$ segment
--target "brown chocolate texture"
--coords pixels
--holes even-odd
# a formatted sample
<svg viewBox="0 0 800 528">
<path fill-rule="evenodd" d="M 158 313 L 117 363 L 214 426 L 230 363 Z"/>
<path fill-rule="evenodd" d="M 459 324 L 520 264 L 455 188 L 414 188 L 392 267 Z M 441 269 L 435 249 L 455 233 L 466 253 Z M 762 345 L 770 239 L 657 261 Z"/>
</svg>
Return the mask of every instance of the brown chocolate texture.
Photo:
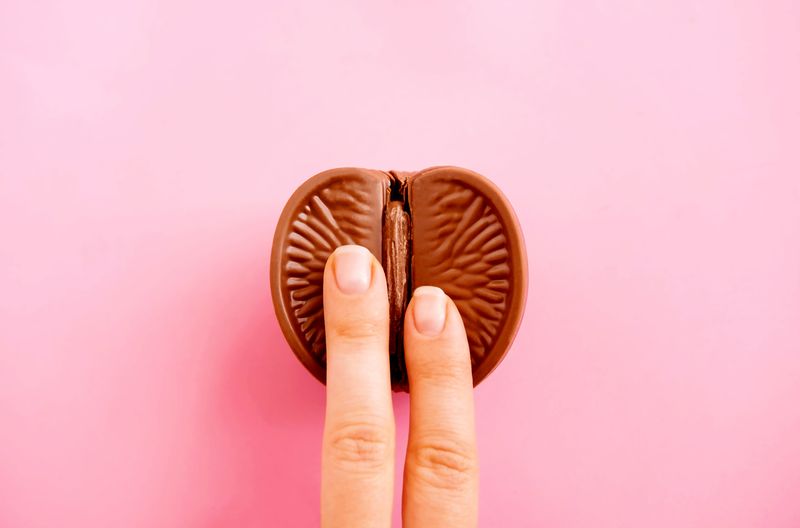
<svg viewBox="0 0 800 528">
<path fill-rule="evenodd" d="M 358 244 L 367 247 L 383 265 L 387 279 L 390 313 L 389 353 L 393 389 L 408 390 L 408 382 L 403 353 L 403 317 L 413 289 L 426 284 L 440 287 L 453 299 L 464 322 L 470 347 L 474 385 L 486 377 L 504 357 L 521 321 L 527 289 L 527 263 L 521 231 L 508 201 L 492 183 L 475 172 L 455 167 L 435 167 L 415 173 L 387 172 L 353 168 L 335 169 L 318 174 L 303 184 L 290 198 L 277 225 L 272 251 L 270 278 L 275 311 L 284 334 L 297 357 L 320 381 L 325 382 L 325 342 L 322 303 L 322 275 L 327 258 L 339 245 Z"/>
</svg>

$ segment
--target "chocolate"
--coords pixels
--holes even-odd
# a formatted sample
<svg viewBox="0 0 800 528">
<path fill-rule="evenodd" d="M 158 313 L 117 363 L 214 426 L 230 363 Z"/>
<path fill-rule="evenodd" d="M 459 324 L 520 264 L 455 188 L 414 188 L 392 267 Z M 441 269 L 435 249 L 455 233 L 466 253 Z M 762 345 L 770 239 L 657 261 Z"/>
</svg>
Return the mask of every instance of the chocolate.
<svg viewBox="0 0 800 528">
<path fill-rule="evenodd" d="M 494 184 L 475 172 L 455 167 L 433 167 L 416 173 L 388 172 L 355 168 L 341 168 L 322 172 L 302 184 L 288 201 L 277 224 L 272 250 L 270 276 L 273 302 L 280 326 L 295 355 L 318 380 L 325 382 L 325 337 L 322 298 L 323 271 L 327 258 L 339 245 L 356 244 L 367 247 L 381 262 L 386 274 L 390 312 L 389 352 L 393 390 L 408 390 L 408 382 L 403 353 L 403 317 L 414 288 L 424 285 L 439 286 L 453 299 L 462 317 L 470 347 L 474 386 L 484 379 L 503 359 L 516 333 L 522 317 L 527 289 L 527 261 L 521 230 L 509 202 Z"/>
</svg>

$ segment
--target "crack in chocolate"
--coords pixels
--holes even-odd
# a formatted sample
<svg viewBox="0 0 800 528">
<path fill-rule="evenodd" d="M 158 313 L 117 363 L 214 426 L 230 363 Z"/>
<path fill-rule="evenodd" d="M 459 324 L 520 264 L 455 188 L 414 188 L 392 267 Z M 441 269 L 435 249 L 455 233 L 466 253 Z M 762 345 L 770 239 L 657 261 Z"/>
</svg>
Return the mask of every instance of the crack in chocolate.
<svg viewBox="0 0 800 528">
<path fill-rule="evenodd" d="M 408 382 L 405 364 L 403 341 L 403 329 L 404 317 L 411 293 L 410 267 L 411 243 L 411 219 L 407 197 L 408 174 L 390 171 L 385 205 L 384 228 L 383 265 L 385 271 L 389 298 L 390 323 L 389 330 L 389 349 L 392 386 L 403 391 L 408 389 Z"/>
</svg>

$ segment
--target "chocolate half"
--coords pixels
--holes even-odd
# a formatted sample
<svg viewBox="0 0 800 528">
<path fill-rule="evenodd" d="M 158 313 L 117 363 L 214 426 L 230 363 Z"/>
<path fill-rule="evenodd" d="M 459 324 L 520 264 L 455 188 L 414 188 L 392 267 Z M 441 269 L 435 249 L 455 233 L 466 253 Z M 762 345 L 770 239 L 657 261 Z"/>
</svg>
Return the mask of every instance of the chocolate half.
<svg viewBox="0 0 800 528">
<path fill-rule="evenodd" d="M 464 322 L 471 352 L 474 385 L 483 380 L 505 356 L 521 321 L 527 289 L 527 261 L 522 234 L 510 204 L 495 185 L 477 173 L 457 167 L 433 167 L 416 173 L 388 172 L 354 168 L 333 169 L 314 176 L 298 188 L 287 203 L 278 222 L 272 248 L 270 276 L 273 302 L 280 326 L 294 353 L 312 374 L 325 383 L 325 336 L 322 303 L 322 277 L 327 258 L 339 245 L 356 244 L 367 247 L 381 262 L 386 273 L 390 311 L 389 350 L 393 390 L 407 390 L 408 382 L 403 353 L 403 317 L 413 289 L 423 285 L 439 286 L 455 301 Z"/>
</svg>

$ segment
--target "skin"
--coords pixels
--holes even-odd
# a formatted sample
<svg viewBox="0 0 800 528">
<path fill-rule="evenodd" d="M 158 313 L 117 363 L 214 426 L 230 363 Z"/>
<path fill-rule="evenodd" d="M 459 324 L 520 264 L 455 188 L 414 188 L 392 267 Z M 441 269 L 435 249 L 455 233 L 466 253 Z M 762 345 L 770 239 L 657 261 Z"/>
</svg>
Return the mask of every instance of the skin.
<svg viewBox="0 0 800 528">
<path fill-rule="evenodd" d="M 395 427 L 392 407 L 388 345 L 389 312 L 385 276 L 380 264 L 368 251 L 357 246 L 343 246 L 335 251 L 327 263 L 324 273 L 324 301 L 327 347 L 327 398 L 322 458 L 321 523 L 323 527 L 386 528 L 391 527 L 395 450 Z M 469 348 L 461 319 L 454 303 L 439 288 L 423 287 L 416 290 L 410 302 L 404 321 L 405 356 L 409 379 L 410 405 L 410 428 L 403 480 L 403 525 L 410 528 L 469 527 L 477 525 L 478 470 Z"/>
</svg>

